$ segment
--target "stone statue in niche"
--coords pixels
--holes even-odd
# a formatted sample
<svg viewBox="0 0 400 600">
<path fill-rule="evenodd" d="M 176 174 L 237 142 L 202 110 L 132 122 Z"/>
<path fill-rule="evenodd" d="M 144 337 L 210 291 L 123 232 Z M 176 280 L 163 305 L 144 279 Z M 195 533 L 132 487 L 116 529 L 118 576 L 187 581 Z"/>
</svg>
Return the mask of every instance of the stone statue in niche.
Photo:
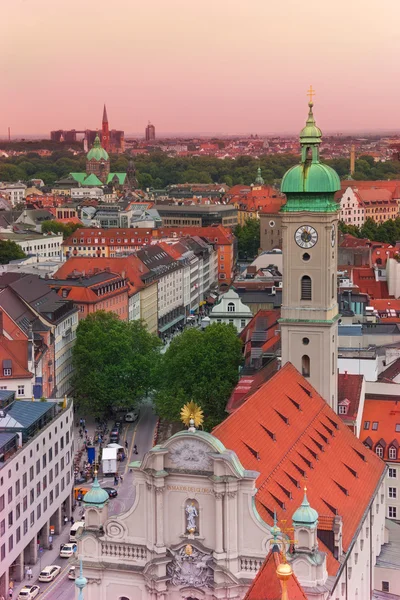
<svg viewBox="0 0 400 600">
<path fill-rule="evenodd" d="M 187 527 L 187 531 L 193 535 L 197 530 L 198 533 L 198 517 L 199 515 L 197 507 L 196 508 L 197 501 L 193 500 L 188 500 L 185 508 Z"/>
</svg>

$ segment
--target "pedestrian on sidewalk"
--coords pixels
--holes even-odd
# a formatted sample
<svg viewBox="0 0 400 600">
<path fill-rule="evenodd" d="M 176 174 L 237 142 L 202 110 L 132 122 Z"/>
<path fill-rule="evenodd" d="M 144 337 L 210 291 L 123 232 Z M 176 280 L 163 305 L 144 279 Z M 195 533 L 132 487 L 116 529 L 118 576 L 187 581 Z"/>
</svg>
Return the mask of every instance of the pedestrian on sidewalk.
<svg viewBox="0 0 400 600">
<path fill-rule="evenodd" d="M 118 485 L 118 477 L 116 474 L 114 477 L 114 485 Z"/>
<path fill-rule="evenodd" d="M 123 482 L 123 477 L 121 474 L 119 478 L 120 480 L 121 485 Z"/>
<path fill-rule="evenodd" d="M 74 525 L 74 518 L 71 516 L 70 520 L 71 526 Z"/>
<path fill-rule="evenodd" d="M 33 577 L 32 569 L 30 566 L 27 570 L 27 576 L 30 581 Z"/>
<path fill-rule="evenodd" d="M 125 448 L 128 449 L 128 445 L 129 447 L 128 442 L 126 439 L 125 444 Z"/>
<path fill-rule="evenodd" d="M 9 590 L 8 594 L 10 599 L 13 597 L 13 588 L 10 587 Z"/>
<path fill-rule="evenodd" d="M 134 446 L 134 454 L 138 454 L 138 451 L 136 443 Z"/>
</svg>

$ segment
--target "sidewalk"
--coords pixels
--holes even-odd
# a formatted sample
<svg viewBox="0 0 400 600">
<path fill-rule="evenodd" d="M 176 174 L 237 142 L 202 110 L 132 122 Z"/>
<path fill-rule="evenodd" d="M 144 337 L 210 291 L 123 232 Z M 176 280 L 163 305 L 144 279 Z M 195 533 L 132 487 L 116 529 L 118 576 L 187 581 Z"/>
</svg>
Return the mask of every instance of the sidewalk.
<svg viewBox="0 0 400 600">
<path fill-rule="evenodd" d="M 15 582 L 13 598 L 15 600 L 18 596 L 19 591 L 26 585 L 36 584 L 41 586 L 41 595 L 49 584 L 47 583 L 41 583 L 37 581 L 38 576 L 43 568 L 50 565 L 58 565 L 62 567 L 62 570 L 68 566 L 70 561 L 59 557 L 60 545 L 69 541 L 69 535 L 71 524 L 68 522 L 63 528 L 61 534 L 53 536 L 53 550 L 42 550 L 42 552 L 38 553 L 38 562 L 34 565 L 25 565 L 31 567 L 33 576 L 29 581 L 25 575 L 26 569 L 25 570 L 23 582 Z M 76 509 L 73 513 L 75 520 L 79 520 L 77 518 L 78 511 Z"/>
</svg>

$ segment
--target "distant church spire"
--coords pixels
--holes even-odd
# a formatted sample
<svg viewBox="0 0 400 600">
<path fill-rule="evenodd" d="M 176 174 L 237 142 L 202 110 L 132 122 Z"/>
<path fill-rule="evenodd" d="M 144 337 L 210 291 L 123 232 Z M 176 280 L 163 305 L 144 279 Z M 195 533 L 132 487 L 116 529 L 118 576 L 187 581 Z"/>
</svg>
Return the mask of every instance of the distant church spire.
<svg viewBox="0 0 400 600">
<path fill-rule="evenodd" d="M 110 151 L 110 135 L 109 131 L 108 118 L 107 114 L 106 105 L 104 104 L 103 114 L 102 127 L 102 145 L 104 149 L 108 152 Z"/>
<path fill-rule="evenodd" d="M 103 116 L 102 122 L 104 123 L 108 123 L 108 118 L 107 113 L 106 106 L 104 103 Z"/>
</svg>

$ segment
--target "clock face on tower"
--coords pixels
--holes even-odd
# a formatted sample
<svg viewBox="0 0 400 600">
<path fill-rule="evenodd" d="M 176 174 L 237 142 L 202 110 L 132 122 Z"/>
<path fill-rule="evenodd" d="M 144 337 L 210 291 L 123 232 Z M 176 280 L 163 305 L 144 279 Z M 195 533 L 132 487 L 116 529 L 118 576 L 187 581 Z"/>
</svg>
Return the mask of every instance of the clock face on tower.
<svg viewBox="0 0 400 600">
<path fill-rule="evenodd" d="M 314 247 L 318 240 L 318 235 L 316 230 L 311 226 L 307 225 L 303 225 L 296 230 L 294 237 L 296 242 L 301 248 L 308 249 Z"/>
<path fill-rule="evenodd" d="M 331 246 L 334 247 L 336 242 L 336 229 L 334 224 L 332 224 L 331 233 Z"/>
</svg>

